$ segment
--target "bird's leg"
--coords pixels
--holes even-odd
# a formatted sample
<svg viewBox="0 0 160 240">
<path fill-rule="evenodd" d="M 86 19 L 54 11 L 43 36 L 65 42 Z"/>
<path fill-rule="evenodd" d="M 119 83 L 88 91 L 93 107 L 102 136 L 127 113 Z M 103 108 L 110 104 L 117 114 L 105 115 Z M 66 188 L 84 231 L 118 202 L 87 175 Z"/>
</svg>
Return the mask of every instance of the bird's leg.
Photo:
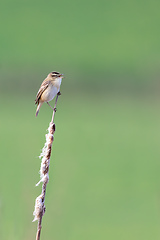
<svg viewBox="0 0 160 240">
<path fill-rule="evenodd" d="M 47 102 L 47 103 L 51 108 L 53 110 L 55 109 Z"/>
<path fill-rule="evenodd" d="M 56 112 L 57 110 L 57 108 L 53 108 L 47 101 L 47 103 L 51 108 L 53 110 Z"/>
<path fill-rule="evenodd" d="M 60 90 L 57 94 L 59 97 L 61 94 Z"/>
</svg>

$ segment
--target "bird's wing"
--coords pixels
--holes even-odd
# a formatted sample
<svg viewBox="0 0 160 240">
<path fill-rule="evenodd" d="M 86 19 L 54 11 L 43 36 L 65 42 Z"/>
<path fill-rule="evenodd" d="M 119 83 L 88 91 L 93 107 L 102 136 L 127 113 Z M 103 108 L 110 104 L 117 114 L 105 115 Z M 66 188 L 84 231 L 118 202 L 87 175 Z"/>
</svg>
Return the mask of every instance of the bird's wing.
<svg viewBox="0 0 160 240">
<path fill-rule="evenodd" d="M 49 85 L 49 81 L 45 81 L 45 79 L 42 83 L 38 92 L 35 100 L 35 104 L 39 103 L 39 100 L 43 92 L 47 89 Z"/>
</svg>

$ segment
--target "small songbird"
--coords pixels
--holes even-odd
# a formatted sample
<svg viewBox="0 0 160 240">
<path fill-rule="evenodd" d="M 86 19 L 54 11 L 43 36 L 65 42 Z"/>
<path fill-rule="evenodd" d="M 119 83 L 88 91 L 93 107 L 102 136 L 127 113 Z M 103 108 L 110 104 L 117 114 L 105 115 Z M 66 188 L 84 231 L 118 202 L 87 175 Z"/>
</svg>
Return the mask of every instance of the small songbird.
<svg viewBox="0 0 160 240">
<path fill-rule="evenodd" d="M 42 83 L 36 97 L 35 104 L 37 104 L 36 115 L 37 116 L 39 112 L 40 108 L 45 101 L 52 109 L 53 109 L 48 102 L 52 100 L 57 94 L 60 94 L 60 87 L 63 76 L 63 74 L 61 74 L 58 72 L 52 72 L 50 73 L 49 73 L 45 80 Z"/>
</svg>

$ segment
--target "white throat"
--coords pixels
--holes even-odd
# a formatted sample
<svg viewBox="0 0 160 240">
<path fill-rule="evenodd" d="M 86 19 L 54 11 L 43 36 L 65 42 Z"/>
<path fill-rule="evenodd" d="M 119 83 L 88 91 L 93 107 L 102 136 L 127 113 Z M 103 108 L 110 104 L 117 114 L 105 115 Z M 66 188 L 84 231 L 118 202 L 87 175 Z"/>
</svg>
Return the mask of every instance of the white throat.
<svg viewBox="0 0 160 240">
<path fill-rule="evenodd" d="M 60 77 L 56 78 L 56 80 L 60 87 L 62 80 L 62 79 L 63 78 Z"/>
</svg>

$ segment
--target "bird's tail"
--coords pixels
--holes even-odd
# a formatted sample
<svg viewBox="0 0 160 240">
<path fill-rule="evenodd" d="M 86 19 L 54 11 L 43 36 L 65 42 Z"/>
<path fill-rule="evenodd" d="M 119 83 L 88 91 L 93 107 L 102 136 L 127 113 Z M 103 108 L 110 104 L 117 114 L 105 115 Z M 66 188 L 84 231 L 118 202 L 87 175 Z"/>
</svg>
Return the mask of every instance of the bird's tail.
<svg viewBox="0 0 160 240">
<path fill-rule="evenodd" d="M 35 117 L 36 115 L 36 118 L 38 114 L 41 106 L 43 104 L 39 102 L 37 106 Z"/>
</svg>

